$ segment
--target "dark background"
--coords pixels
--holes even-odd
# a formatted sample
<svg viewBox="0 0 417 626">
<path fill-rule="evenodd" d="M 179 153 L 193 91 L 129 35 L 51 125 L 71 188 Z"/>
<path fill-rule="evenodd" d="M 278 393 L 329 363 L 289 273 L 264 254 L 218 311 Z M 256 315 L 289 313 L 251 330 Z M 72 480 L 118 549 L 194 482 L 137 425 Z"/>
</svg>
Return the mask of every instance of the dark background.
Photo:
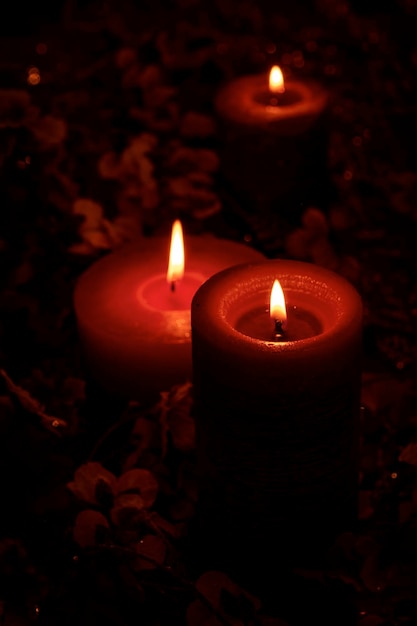
<svg viewBox="0 0 417 626">
<path fill-rule="evenodd" d="M 277 589 L 256 618 L 236 590 L 214 606 L 225 620 L 234 615 L 240 624 L 299 625 L 313 622 L 370 626 L 411 626 L 417 622 L 417 487 L 416 483 L 417 399 L 417 232 L 417 3 L 412 0 L 377 2 L 318 0 L 307 2 L 125 2 L 15 3 L 0 23 L 0 453 L 0 618 L 2 624 L 88 624 L 184 623 L 188 604 L 197 598 L 194 583 L 205 567 L 194 561 L 184 532 L 163 567 L 148 575 L 124 557 L 143 534 L 143 522 L 112 524 L 110 538 L 92 523 L 90 536 L 97 532 L 96 546 L 116 546 L 115 551 L 82 550 L 73 533 L 78 513 L 84 508 L 67 487 L 78 467 L 92 459 L 118 476 L 133 459 L 156 474 L 161 488 L 154 510 L 182 531 L 193 524 L 195 497 L 193 489 L 194 454 L 169 443 L 169 453 L 163 458 L 159 439 L 160 413 L 146 406 L 128 406 L 125 399 L 111 397 L 91 380 L 80 350 L 72 304 L 73 287 L 82 271 L 117 245 L 101 222 L 96 224 L 94 237 L 83 230 L 83 217 L 73 210 L 77 200 L 91 200 L 101 205 L 103 216 L 113 227 L 121 215 L 128 217 L 128 229 L 117 230 L 118 241 L 168 233 L 173 219 L 180 216 L 188 233 L 210 233 L 250 244 L 271 258 L 294 258 L 321 264 L 348 278 L 360 292 L 364 306 L 359 523 L 335 542 L 321 567 L 309 572 L 292 572 L 278 564 Z M 214 97 L 223 82 L 243 74 L 265 71 L 276 61 L 301 79 L 315 78 L 331 93 L 326 166 L 328 181 L 319 204 L 307 201 L 284 214 L 275 207 L 263 214 L 225 183 L 221 168 L 206 180 L 203 196 L 171 193 L 171 182 L 195 172 L 194 160 L 172 165 L 178 146 L 220 153 L 222 136 L 204 131 L 207 122 L 215 124 Z M 126 166 L 119 177 L 105 177 L 98 164 L 108 152 L 120 156 L 144 132 L 158 139 L 150 156 L 159 199 L 148 207 L 143 190 Z M 180 416 L 189 415 L 189 406 L 171 397 L 172 421 L 188 432 Z M 88 505 L 109 515 L 109 495 L 105 488 L 98 503 Z M 188 113 L 203 115 L 188 135 L 182 130 Z M 139 429 L 144 428 L 148 443 L 139 454 Z M 93 472 L 88 479 L 93 487 L 104 486 Z M 33 71 L 41 76 L 39 84 L 27 82 Z M 202 623 L 201 615 L 189 619 L 189 626 Z M 212 193 L 222 207 L 215 211 Z M 145 164 L 135 152 L 139 170 Z M 127 203 L 128 189 L 137 194 Z M 145 78 L 151 66 L 154 79 Z"/>
</svg>

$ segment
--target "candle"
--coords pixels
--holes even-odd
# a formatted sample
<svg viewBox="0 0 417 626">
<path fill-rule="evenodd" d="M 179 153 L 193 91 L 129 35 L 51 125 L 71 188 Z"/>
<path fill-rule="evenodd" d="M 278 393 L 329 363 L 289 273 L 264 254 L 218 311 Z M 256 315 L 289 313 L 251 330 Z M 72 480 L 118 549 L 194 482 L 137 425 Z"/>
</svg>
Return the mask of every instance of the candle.
<svg viewBox="0 0 417 626">
<path fill-rule="evenodd" d="M 342 277 L 315 265 L 293 261 L 273 260 L 223 271 L 206 282 L 194 295 L 192 307 L 193 375 L 200 482 L 200 514 L 201 530 L 213 553 L 220 546 L 223 558 L 240 571 L 251 569 L 256 575 L 266 567 L 262 561 L 268 558 L 273 563 L 287 559 L 299 563 L 314 557 L 342 529 L 349 526 L 355 516 L 357 480 L 357 427 L 360 385 L 361 301 L 353 287 Z M 271 305 L 271 290 L 277 278 L 286 300 Z"/>
<path fill-rule="evenodd" d="M 181 260 L 182 251 L 175 250 L 182 237 L 177 229 L 172 238 L 174 251 L 167 274 L 169 240 L 160 237 L 129 244 L 94 263 L 80 278 L 75 288 L 74 303 L 80 337 L 88 365 L 93 377 L 108 391 L 134 399 L 155 399 L 161 391 L 191 378 L 191 349 L 190 308 L 192 297 L 199 286 L 214 273 L 235 264 L 259 260 L 265 257 L 258 252 L 241 244 L 212 237 L 187 237 L 185 243 L 185 269 L 182 277 Z"/>
<path fill-rule="evenodd" d="M 312 81 L 291 80 L 285 81 L 281 69 L 276 65 L 268 75 L 253 75 L 237 78 L 222 88 L 216 98 L 215 107 L 221 121 L 223 141 L 221 157 L 221 168 L 225 181 L 246 206 L 248 210 L 255 206 L 257 211 L 268 212 L 273 210 L 299 216 L 300 210 L 309 204 L 325 205 L 327 184 L 326 161 L 327 142 L 326 117 L 328 94 L 320 85 Z"/>
</svg>

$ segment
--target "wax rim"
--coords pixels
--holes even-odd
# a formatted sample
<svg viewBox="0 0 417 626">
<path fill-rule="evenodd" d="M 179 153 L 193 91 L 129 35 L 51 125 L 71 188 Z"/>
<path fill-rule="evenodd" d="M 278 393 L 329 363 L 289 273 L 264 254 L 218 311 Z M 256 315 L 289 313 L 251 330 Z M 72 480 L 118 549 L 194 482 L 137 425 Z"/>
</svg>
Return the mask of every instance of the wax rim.
<svg viewBox="0 0 417 626">
<path fill-rule="evenodd" d="M 306 306 L 295 305 L 287 299 L 286 306 L 288 316 L 297 324 L 297 316 L 303 316 L 310 318 L 307 322 L 312 332 L 311 337 L 321 334 L 323 330 L 321 322 L 317 315 L 306 309 Z M 252 307 L 237 315 L 233 326 L 237 332 L 243 335 L 251 337 L 255 339 L 252 335 L 242 330 L 243 321 L 246 316 L 252 314 L 265 316 L 265 326 L 267 325 L 269 316 L 269 305 L 266 301 L 265 303 L 255 308 Z M 289 338 L 293 333 L 290 324 L 285 328 L 281 339 L 272 339 L 273 343 L 297 341 L 307 339 L 303 337 L 292 340 Z M 273 322 L 270 323 L 271 333 L 271 338 L 273 333 Z M 269 340 L 258 337 L 260 341 L 269 342 Z M 266 299 L 269 299 L 269 294 L 265 292 Z"/>
<path fill-rule="evenodd" d="M 128 292 L 122 289 L 123 293 L 131 293 L 131 301 L 136 300 L 136 279 L 132 279 L 130 271 L 120 270 L 120 265 L 137 265 L 137 282 L 148 279 L 150 273 L 165 274 L 168 266 L 169 246 L 169 239 L 159 236 L 150 238 L 144 238 L 126 244 L 94 261 L 79 277 L 74 287 L 73 302 L 78 324 L 89 332 L 96 333 L 98 328 L 107 336 L 125 336 L 129 333 L 137 333 L 139 328 L 138 319 L 131 315 L 122 316 L 121 324 L 119 313 L 108 312 L 107 305 L 115 295 L 108 290 L 113 290 L 113 284 L 117 285 L 116 293 L 119 294 L 120 283 L 124 281 L 129 285 Z M 200 274 L 202 267 L 214 273 L 230 265 L 235 265 L 247 255 L 247 262 L 253 257 L 254 261 L 262 260 L 263 255 L 254 249 L 241 243 L 212 236 L 188 235 L 185 240 L 186 258 L 186 272 Z M 167 318 L 167 311 L 154 311 L 144 306 L 144 308 L 150 315 L 155 314 L 163 320 Z M 103 327 L 102 314 L 104 308 L 106 321 Z M 152 270 L 148 272 L 148 263 L 152 264 Z M 159 254 L 155 262 L 155 251 Z M 209 276 L 204 273 L 204 280 Z M 139 336 L 144 342 L 146 338 Z"/>
<path fill-rule="evenodd" d="M 249 126 L 262 120 L 266 123 L 278 122 L 299 117 L 312 117 L 317 116 L 324 111 L 328 102 L 328 94 L 317 82 L 309 81 L 287 80 L 285 84 L 287 91 L 294 90 L 300 97 L 300 101 L 288 106 L 270 106 L 259 103 L 253 98 L 253 91 L 264 93 L 268 91 L 268 77 L 265 73 L 261 75 L 249 75 L 238 78 L 226 84 L 219 92 L 215 100 L 215 106 L 219 113 L 232 121 L 237 121 Z"/>
<path fill-rule="evenodd" d="M 142 283 L 136 292 L 136 297 L 138 301 L 142 306 L 151 311 L 159 311 L 164 310 L 155 305 L 152 304 L 146 295 L 146 291 L 154 286 L 157 286 L 158 284 L 166 286 L 167 291 L 169 291 L 169 285 L 165 274 L 160 273 L 150 278 Z M 191 271 L 185 273 L 184 276 L 185 281 L 194 283 L 195 289 L 196 291 L 200 285 L 203 284 L 206 278 L 203 274 Z M 166 309 L 172 312 L 188 310 L 189 306 L 185 308 L 177 309 Z M 192 299 L 190 297 L 190 305 Z"/>
<path fill-rule="evenodd" d="M 358 293 L 348 281 L 336 273 L 316 265 L 298 261 L 270 260 L 261 263 L 243 264 L 220 272 L 206 281 L 195 294 L 192 305 L 192 321 L 199 316 L 199 312 L 210 317 L 210 328 L 208 332 L 217 333 L 231 342 L 246 346 L 247 351 L 256 350 L 267 346 L 270 352 L 297 351 L 300 343 L 306 348 L 329 342 L 332 338 L 345 333 L 349 335 L 362 319 L 362 304 Z M 281 281 L 285 292 L 291 284 L 293 290 L 298 286 L 298 292 L 303 298 L 311 293 L 317 301 L 331 306 L 333 322 L 324 322 L 322 333 L 309 338 L 279 343 L 255 338 L 246 335 L 234 328 L 230 309 L 254 294 L 263 286 L 262 292 L 267 290 L 276 277 Z M 207 301 L 215 301 L 215 311 L 211 308 Z M 299 288 L 303 283 L 304 289 Z M 258 274 L 262 271 L 261 278 Z M 317 293 L 322 294 L 318 298 Z M 290 298 L 292 305 L 294 300 Z M 305 288 L 306 283 L 309 288 Z"/>
</svg>

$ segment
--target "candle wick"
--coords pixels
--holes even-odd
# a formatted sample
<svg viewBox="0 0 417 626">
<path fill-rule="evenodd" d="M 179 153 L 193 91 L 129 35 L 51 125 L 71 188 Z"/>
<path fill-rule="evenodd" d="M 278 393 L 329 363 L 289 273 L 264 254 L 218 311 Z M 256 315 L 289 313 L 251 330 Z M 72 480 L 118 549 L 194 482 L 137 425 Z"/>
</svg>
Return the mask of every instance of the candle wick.
<svg viewBox="0 0 417 626">
<path fill-rule="evenodd" d="M 170 288 L 172 293 L 174 293 L 176 289 L 176 282 L 174 279 L 172 282 L 171 280 Z"/>
<path fill-rule="evenodd" d="M 280 339 L 282 338 L 284 334 L 283 327 L 283 323 L 281 320 L 277 319 L 275 319 L 274 322 L 275 327 L 274 332 L 275 339 Z"/>
</svg>

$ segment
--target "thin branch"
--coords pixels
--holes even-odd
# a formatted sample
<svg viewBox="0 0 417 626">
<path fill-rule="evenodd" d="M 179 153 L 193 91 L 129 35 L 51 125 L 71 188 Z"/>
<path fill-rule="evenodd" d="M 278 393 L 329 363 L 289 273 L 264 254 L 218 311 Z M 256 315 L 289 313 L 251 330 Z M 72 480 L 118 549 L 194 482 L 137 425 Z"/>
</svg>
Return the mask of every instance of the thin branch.
<svg viewBox="0 0 417 626">
<path fill-rule="evenodd" d="M 15 397 L 26 411 L 39 417 L 42 425 L 53 434 L 60 436 L 62 435 L 62 431 L 68 427 L 67 422 L 63 419 L 52 416 L 45 413 L 44 408 L 39 401 L 32 397 L 28 391 L 21 387 L 15 384 L 4 370 L 0 368 L 0 375 L 4 380 L 10 393 Z"/>
<path fill-rule="evenodd" d="M 100 550 L 116 552 L 132 557 L 139 557 L 151 564 L 157 569 L 167 574 L 184 588 L 192 592 L 201 602 L 219 621 L 224 626 L 233 626 L 231 622 L 196 588 L 195 584 L 185 578 L 175 571 L 169 566 L 160 563 L 148 555 L 143 554 L 138 551 L 111 544 L 100 546 L 94 550 Z"/>
</svg>

